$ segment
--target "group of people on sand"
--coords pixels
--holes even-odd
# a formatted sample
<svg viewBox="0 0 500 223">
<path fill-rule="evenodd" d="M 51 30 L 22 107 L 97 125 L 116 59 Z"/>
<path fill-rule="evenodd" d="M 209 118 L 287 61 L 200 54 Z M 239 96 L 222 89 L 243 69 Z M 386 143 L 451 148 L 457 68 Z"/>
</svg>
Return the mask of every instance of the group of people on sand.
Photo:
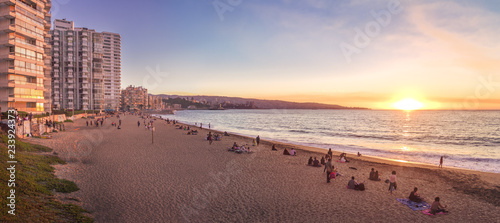
<svg viewBox="0 0 500 223">
<path fill-rule="evenodd" d="M 213 141 L 219 141 L 223 138 L 222 137 L 221 135 L 216 133 L 214 134 L 211 133 L 213 132 L 209 132 L 207 135 L 206 140 L 208 140 L 210 145 L 211 145 Z"/>
<path fill-rule="evenodd" d="M 101 126 L 103 126 L 104 118 L 99 118 L 94 121 L 92 119 L 90 122 L 90 126 L 95 125 L 97 127 L 98 127 L 100 123 Z M 89 122 L 87 119 L 86 124 L 88 126 L 89 126 Z"/>
<path fill-rule="evenodd" d="M 297 154 L 297 153 L 294 148 L 291 148 L 290 152 L 285 148 L 283 152 L 283 155 L 287 155 L 296 156 Z"/>
<path fill-rule="evenodd" d="M 308 161 L 308 165 L 311 166 L 315 167 L 319 167 L 323 166 L 321 165 L 319 159 L 318 161 L 316 157 L 314 157 L 314 161 L 312 157 L 310 157 Z"/>
<path fill-rule="evenodd" d="M 232 147 L 229 149 L 228 150 L 228 151 L 238 153 L 251 153 L 252 151 L 250 147 L 249 148 L 248 144 L 239 146 L 236 142 L 234 142 Z"/>
<path fill-rule="evenodd" d="M 436 196 L 431 206 L 430 213 L 432 214 L 436 214 L 441 212 L 445 213 L 449 213 L 444 208 L 448 207 L 447 206 L 443 206 L 440 202 L 440 198 Z M 414 187 L 413 191 L 411 191 L 408 197 L 409 200 L 417 203 L 421 203 L 425 201 L 424 200 L 420 195 L 418 192 L 418 188 Z M 389 178 L 390 179 L 385 182 L 389 182 L 389 190 L 392 195 L 393 191 L 397 189 L 396 175 L 396 171 L 392 171 L 392 173 Z M 370 172 L 370 180 L 376 180 L 378 176 L 378 171 L 373 172 L 375 171 L 372 167 L 372 172 Z M 378 180 L 380 180 L 379 177 Z M 374 172 L 373 174 L 371 173 Z"/>
</svg>

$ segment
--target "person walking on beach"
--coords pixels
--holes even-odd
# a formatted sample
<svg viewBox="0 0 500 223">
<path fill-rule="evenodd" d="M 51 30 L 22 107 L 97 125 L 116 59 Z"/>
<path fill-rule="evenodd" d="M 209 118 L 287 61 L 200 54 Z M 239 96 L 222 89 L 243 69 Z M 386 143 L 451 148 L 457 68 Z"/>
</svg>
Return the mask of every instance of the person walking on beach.
<svg viewBox="0 0 500 223">
<path fill-rule="evenodd" d="M 121 118 L 119 121 L 119 125 L 123 124 L 122 123 Z M 102 124 L 102 123 L 101 122 L 101 124 Z"/>
<path fill-rule="evenodd" d="M 89 124 L 88 119 L 86 122 L 87 127 Z"/>
<path fill-rule="evenodd" d="M 137 122 L 138 126 L 139 128 L 140 126 L 140 121 Z"/>
<path fill-rule="evenodd" d="M 328 153 L 326 154 L 328 154 L 331 159 L 333 154 L 331 148 L 329 148 Z"/>
<path fill-rule="evenodd" d="M 397 189 L 396 176 L 396 171 L 392 171 L 392 175 L 391 175 L 389 180 L 390 184 L 389 189 L 390 193 L 392 194 L 393 191 Z"/>
<path fill-rule="evenodd" d="M 439 167 L 442 168 L 443 162 L 443 156 L 440 157 L 440 162 Z"/>
<path fill-rule="evenodd" d="M 256 138 L 257 147 L 260 143 L 260 138 L 259 134 Z"/>
<path fill-rule="evenodd" d="M 211 124 L 209 123 L 208 127 L 209 125 L 209 129 L 211 129 Z"/>
<path fill-rule="evenodd" d="M 333 167 L 331 161 L 330 157 L 325 165 L 324 173 L 326 170 L 327 175 L 326 173 L 327 179 L 327 183 L 330 183 L 330 175 L 333 171 Z"/>
</svg>

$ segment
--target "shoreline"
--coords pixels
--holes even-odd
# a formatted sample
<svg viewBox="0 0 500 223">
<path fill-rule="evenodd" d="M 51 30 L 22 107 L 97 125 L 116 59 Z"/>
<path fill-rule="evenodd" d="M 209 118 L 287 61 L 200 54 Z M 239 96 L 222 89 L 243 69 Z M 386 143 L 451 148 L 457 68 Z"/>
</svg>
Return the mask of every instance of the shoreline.
<svg viewBox="0 0 500 223">
<path fill-rule="evenodd" d="M 367 155 L 363 155 L 359 158 L 356 153 L 345 152 L 348 156 L 349 159 L 351 159 L 382 164 L 394 165 L 399 166 L 416 167 L 436 169 L 455 170 L 468 172 L 470 174 L 478 173 L 490 175 L 500 175 L 500 173 L 490 172 L 470 169 L 458 167 L 450 166 L 446 166 L 446 160 L 444 163 L 443 168 L 439 168 L 438 165 L 427 163 L 403 160 L 400 160 L 377 156 Z M 273 143 L 277 146 L 289 148 L 293 148 L 304 151 L 309 152 L 325 155 L 329 149 L 305 145 L 300 144 L 291 142 L 283 142 L 274 140 L 262 139 L 261 137 L 261 142 L 269 142 L 271 147 Z M 252 140 L 256 138 L 235 132 L 228 132 L 228 134 L 246 138 Z M 201 127 L 182 122 L 176 121 L 178 123 L 199 129 Z M 220 130 L 203 128 L 204 130 L 208 130 L 222 134 L 224 134 L 224 131 Z M 333 155 L 337 154 L 338 155 L 344 152 L 338 150 L 332 149 Z M 160 116 L 155 116 L 161 118 L 161 114 L 151 114 Z M 498 182 L 500 183 L 500 179 Z"/>
</svg>

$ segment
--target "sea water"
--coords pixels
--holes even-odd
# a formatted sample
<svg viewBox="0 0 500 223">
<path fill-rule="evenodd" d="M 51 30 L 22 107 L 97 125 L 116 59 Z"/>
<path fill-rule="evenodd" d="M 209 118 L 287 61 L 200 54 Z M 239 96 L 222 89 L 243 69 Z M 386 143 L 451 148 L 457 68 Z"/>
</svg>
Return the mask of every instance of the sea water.
<svg viewBox="0 0 500 223">
<path fill-rule="evenodd" d="M 500 112 L 496 111 L 409 111 L 345 110 L 272 110 L 251 109 L 253 110 L 191 110 L 177 111 L 175 115 L 161 115 L 165 118 L 174 119 L 188 124 L 203 123 L 203 128 L 208 128 L 209 122 L 212 129 L 254 137 L 260 135 L 261 139 L 318 147 L 326 150 L 330 147 L 334 150 L 393 159 L 439 165 L 439 158 L 444 155 L 444 165 L 475 170 L 500 173 Z"/>
</svg>

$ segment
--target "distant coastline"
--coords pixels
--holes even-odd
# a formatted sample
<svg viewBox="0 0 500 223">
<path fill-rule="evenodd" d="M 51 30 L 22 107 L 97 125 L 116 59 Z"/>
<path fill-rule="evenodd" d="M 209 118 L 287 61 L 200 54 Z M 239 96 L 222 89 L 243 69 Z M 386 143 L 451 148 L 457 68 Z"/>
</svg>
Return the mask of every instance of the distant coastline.
<svg viewBox="0 0 500 223">
<path fill-rule="evenodd" d="M 269 100 L 221 96 L 201 96 L 203 95 L 194 96 L 172 95 L 160 94 L 154 96 L 161 96 L 164 100 L 173 99 L 177 99 L 177 103 L 181 99 L 189 103 L 190 106 L 183 106 L 182 109 L 195 110 L 213 110 L 236 109 L 345 109 L 366 110 L 370 110 L 370 108 L 356 107 L 348 107 L 339 105 L 310 102 L 294 102 L 278 100 Z"/>
</svg>

